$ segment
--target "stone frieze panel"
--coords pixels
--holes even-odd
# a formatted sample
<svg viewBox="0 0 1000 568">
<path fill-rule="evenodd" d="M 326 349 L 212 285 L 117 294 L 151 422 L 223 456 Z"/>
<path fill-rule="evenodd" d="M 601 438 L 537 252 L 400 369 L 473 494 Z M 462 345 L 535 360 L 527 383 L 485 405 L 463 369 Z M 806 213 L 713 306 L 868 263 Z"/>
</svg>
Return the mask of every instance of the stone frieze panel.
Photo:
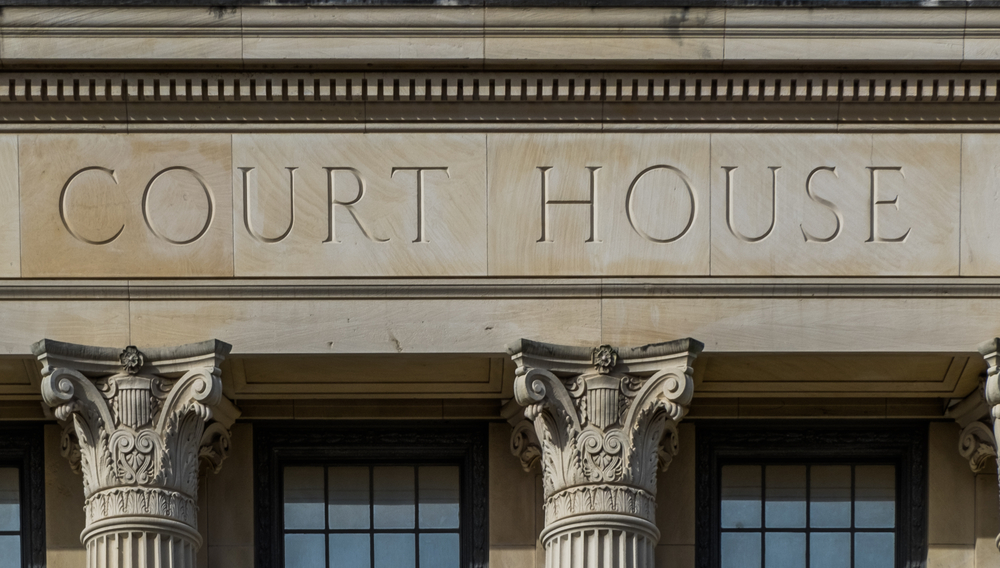
<svg viewBox="0 0 1000 568">
<path fill-rule="evenodd" d="M 0 138 L 0 191 L 0 252 L 0 276 L 33 278 L 210 277 L 496 277 L 849 276 L 997 276 L 1000 270 L 993 219 L 1000 210 L 1000 172 L 990 165 L 1000 136 L 987 134 L 431 133 L 350 134 L 40 134 Z"/>
<path fill-rule="evenodd" d="M 20 208 L 22 228 L 21 267 L 23 277 L 220 277 L 233 276 L 230 172 L 231 152 L 229 135 L 87 135 L 23 135 L 19 137 Z"/>
<path fill-rule="evenodd" d="M 487 274 L 485 134 L 443 134 L 432 136 L 408 134 L 315 134 L 311 135 L 233 135 L 233 165 L 235 257 L 236 276 L 482 276 Z"/>
<path fill-rule="evenodd" d="M 961 142 L 959 135 L 777 134 L 768 135 L 718 134 L 712 136 L 712 274 L 719 276 L 845 276 L 866 275 L 889 276 L 958 276 L 958 258 Z"/>
<path fill-rule="evenodd" d="M 708 190 L 710 139 L 708 134 L 531 134 L 501 134 L 489 136 L 490 274 L 499 276 L 648 275 L 709 275 L 709 199 Z"/>
</svg>

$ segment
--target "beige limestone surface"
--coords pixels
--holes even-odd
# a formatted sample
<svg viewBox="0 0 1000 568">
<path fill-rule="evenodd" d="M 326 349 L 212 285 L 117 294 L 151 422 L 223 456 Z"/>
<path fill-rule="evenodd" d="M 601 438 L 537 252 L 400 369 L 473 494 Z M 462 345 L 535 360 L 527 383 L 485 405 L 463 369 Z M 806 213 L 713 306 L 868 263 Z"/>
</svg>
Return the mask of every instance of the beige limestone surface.
<svg viewBox="0 0 1000 568">
<path fill-rule="evenodd" d="M 10 278 L 21 276 L 20 255 L 20 223 L 18 173 L 19 168 L 18 159 L 18 141 L 16 136 L 1 136 L 0 141 L 0 277 Z"/>
<path fill-rule="evenodd" d="M 82 476 L 74 473 L 66 459 L 61 456 L 61 427 L 55 424 L 45 425 L 45 523 L 46 564 L 48 568 L 79 568 L 86 565 L 86 551 L 80 539 L 80 532 L 85 525 L 84 502 L 84 491 Z"/>
<path fill-rule="evenodd" d="M 126 66 L 148 61 L 171 65 L 262 67 L 275 64 L 287 66 L 446 65 L 457 67 L 552 65 L 594 66 L 594 61 L 640 67 L 695 64 L 708 70 L 756 64 L 784 66 L 826 61 L 876 68 L 937 65 L 988 64 L 998 44 L 989 10 L 935 7 L 850 9 L 774 8 L 566 8 L 532 9 L 441 6 L 434 8 L 341 7 L 306 8 L 253 6 L 223 10 L 201 8 L 132 8 L 125 14 L 114 8 L 8 8 L 0 21 L 3 48 L 0 52 L 4 66 L 107 64 Z"/>
<path fill-rule="evenodd" d="M 231 66 L 241 61 L 241 15 L 237 11 L 172 8 L 149 8 L 141 10 L 141 15 L 133 10 L 61 7 L 57 10 L 31 7 L 7 7 L 1 18 L 0 53 L 5 58 L 31 65 L 43 65 L 54 62 L 95 64 L 124 63 L 147 68 L 151 65 L 174 64 L 200 60 L 214 66 Z"/>
<path fill-rule="evenodd" d="M 958 60 L 964 57 L 966 11 L 957 9 L 897 11 L 891 8 L 873 9 L 838 8 L 795 10 L 776 8 L 737 8 L 726 11 L 725 57 L 731 61 L 797 62 L 801 66 L 803 61 L 853 61 L 857 64 L 884 59 L 891 59 L 903 62 L 933 62 Z"/>
<path fill-rule="evenodd" d="M 1000 226 L 995 222 L 1000 212 L 1000 170 L 995 157 L 1000 148 L 1000 135 L 980 134 L 964 134 L 962 138 L 961 270 L 962 276 L 990 276 L 1000 274 Z"/>
<path fill-rule="evenodd" d="M 709 271 L 708 176 L 709 136 L 702 134 L 498 134 L 489 136 L 489 253 L 491 275 L 631 275 L 654 274 L 707 275 Z"/>
<path fill-rule="evenodd" d="M 233 135 L 233 171 L 236 276 L 485 276 L 487 265 L 485 134 L 450 134 L 431 137 L 403 134 L 330 134 L 322 135 Z M 294 178 L 294 198 L 290 200 L 290 186 Z"/>
<path fill-rule="evenodd" d="M 366 66 L 375 61 L 402 63 L 409 61 L 473 61 L 483 56 L 482 9 L 453 6 L 446 10 L 430 8 L 381 8 L 374 10 L 360 10 L 355 7 L 332 7 L 325 9 L 283 6 L 279 7 L 250 7 L 242 9 L 242 57 L 250 65 L 266 63 L 278 64 L 311 59 L 335 60 L 348 65 Z"/>
<path fill-rule="evenodd" d="M 88 135 L 20 136 L 20 165 L 22 240 L 22 275 L 30 277 L 92 277 L 111 274 L 121 277 L 162 276 L 232 276 L 231 163 L 230 137 L 226 135 L 163 135 Z"/>
<path fill-rule="evenodd" d="M 1000 274 L 1000 256 L 994 243 L 995 176 L 989 157 L 997 135 L 860 134 L 474 133 L 238 134 L 21 135 L 7 142 L 7 167 L 19 173 L 0 189 L 0 199 L 19 200 L 19 219 L 7 208 L 8 222 L 0 224 L 0 275 L 31 277 L 204 277 L 759 276 L 991 276 Z"/>
<path fill-rule="evenodd" d="M 137 345 L 168 345 L 177 343 L 176 338 L 199 337 L 223 337 L 235 347 L 233 353 L 341 354 L 406 353 L 503 353 L 511 338 L 530 337 L 552 340 L 561 339 L 569 344 L 596 345 L 600 343 L 600 302 L 596 300 L 490 300 L 456 299 L 444 301 L 318 301 L 305 299 L 297 301 L 236 301 L 138 302 L 131 305 L 131 342 Z M 188 319 L 191 314 L 199 314 L 199 328 L 192 329 Z"/>
<path fill-rule="evenodd" d="M 847 276 L 876 272 L 879 276 L 912 275 L 957 276 L 960 270 L 957 256 L 961 178 L 961 145 L 959 135 L 889 135 L 839 134 L 815 135 L 775 134 L 765 136 L 745 134 L 716 134 L 712 136 L 712 274 L 742 276 L 790 275 Z"/>
<path fill-rule="evenodd" d="M 488 62 L 530 61 L 535 64 L 545 61 L 559 61 L 558 65 L 581 64 L 590 66 L 610 62 L 627 62 L 632 65 L 666 61 L 690 61 L 720 59 L 723 55 L 725 10 L 714 8 L 686 8 L 611 8 L 607 9 L 549 8 L 485 8 L 485 33 L 484 59 Z M 580 42 L 578 35 L 571 32 L 575 29 L 588 29 L 591 36 L 587 42 Z"/>
</svg>

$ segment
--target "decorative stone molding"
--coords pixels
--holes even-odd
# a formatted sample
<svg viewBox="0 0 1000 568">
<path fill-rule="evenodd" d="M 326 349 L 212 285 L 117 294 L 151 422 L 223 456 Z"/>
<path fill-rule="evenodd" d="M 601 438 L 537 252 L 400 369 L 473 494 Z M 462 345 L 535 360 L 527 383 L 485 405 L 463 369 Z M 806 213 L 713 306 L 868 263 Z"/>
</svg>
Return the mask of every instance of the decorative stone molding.
<svg viewBox="0 0 1000 568">
<path fill-rule="evenodd" d="M 525 104 L 564 103 L 583 105 L 597 103 L 923 103 L 994 103 L 1000 100 L 1000 77 L 990 73 L 795 73 L 765 72 L 719 73 L 691 72 L 661 73 L 645 72 L 610 74 L 584 71 L 552 73 L 538 72 L 516 72 L 240 73 L 198 72 L 152 73 L 51 73 L 0 73 L 0 102 L 57 105 L 111 103 L 253 103 L 258 104 L 287 103 L 465 103 L 479 106 L 485 103 Z"/>
<path fill-rule="evenodd" d="M 985 401 L 989 409 L 988 420 L 993 429 L 993 435 L 994 451 L 1000 428 L 1000 338 L 995 338 L 980 345 L 979 350 L 988 364 L 987 376 L 984 389 Z M 1000 535 L 997 536 L 996 545 L 1000 550 Z M 963 430 L 963 440 L 966 434 Z"/>
<path fill-rule="evenodd" d="M 968 459 L 970 467 L 974 473 L 984 473 L 997 456 L 997 446 L 990 416 L 990 406 L 985 399 L 985 384 L 981 383 L 979 387 L 963 399 L 956 401 L 948 407 L 945 413 L 947 417 L 954 418 L 957 424 L 963 428 L 959 438 L 959 451 L 963 458 Z"/>
<path fill-rule="evenodd" d="M 223 396 L 219 366 L 232 347 L 216 340 L 168 348 L 140 350 L 131 345 L 122 351 L 43 340 L 31 348 L 43 365 L 41 390 L 44 402 L 53 408 L 56 418 L 67 423 L 62 436 L 62 452 L 74 470 L 83 474 L 86 522 L 81 538 L 88 550 L 88 568 L 138 568 L 148 564 L 167 568 L 195 566 L 195 554 L 202 541 L 197 529 L 197 494 L 200 461 L 206 461 L 216 472 L 229 451 L 229 428 L 240 412 Z"/>
<path fill-rule="evenodd" d="M 536 461 L 541 463 L 543 474 L 545 527 L 541 535 L 546 548 L 546 568 L 582 568 L 653 567 L 653 550 L 660 536 L 655 524 L 656 470 L 665 470 L 677 450 L 676 424 L 683 418 L 693 393 L 692 362 L 703 346 L 692 338 L 622 350 L 605 345 L 592 349 L 546 344 L 522 339 L 507 349 L 517 366 L 514 390 L 516 402 L 524 407 L 523 420 L 515 424 L 510 449 L 527 469 Z"/>
</svg>

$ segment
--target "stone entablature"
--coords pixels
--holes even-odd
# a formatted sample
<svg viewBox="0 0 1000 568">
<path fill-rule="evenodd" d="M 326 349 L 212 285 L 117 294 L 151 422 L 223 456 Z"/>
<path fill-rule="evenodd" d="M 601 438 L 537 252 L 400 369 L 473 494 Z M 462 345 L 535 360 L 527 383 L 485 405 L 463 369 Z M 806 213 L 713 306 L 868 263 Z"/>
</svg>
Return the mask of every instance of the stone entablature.
<svg viewBox="0 0 1000 568">
<path fill-rule="evenodd" d="M 545 527 L 540 536 L 546 547 L 547 567 L 587 567 L 652 566 L 653 550 L 660 535 L 655 523 L 657 470 L 665 470 L 678 450 L 676 425 L 683 417 L 693 394 L 692 362 L 703 346 L 692 338 L 622 350 L 606 345 L 591 349 L 547 344 L 522 339 L 507 349 L 517 365 L 514 392 L 517 403 L 524 406 L 522 423 L 516 423 L 510 447 L 526 469 L 539 461 L 543 475 Z M 582 550 L 606 550 L 586 557 Z"/>
<path fill-rule="evenodd" d="M 135 559 L 155 559 L 166 567 L 194 566 L 194 555 L 202 541 L 197 525 L 197 497 L 200 462 L 206 461 L 217 471 L 229 450 L 229 428 L 240 412 L 223 396 L 219 365 L 231 349 L 229 345 L 215 340 L 171 348 L 157 348 L 141 351 L 132 345 L 122 351 L 43 340 L 32 347 L 43 367 L 42 396 L 59 420 L 66 423 L 61 450 L 74 469 L 83 474 L 86 522 L 81 538 L 88 549 L 88 568 L 99 568 L 121 562 L 123 568 L 146 566 Z"/>
<path fill-rule="evenodd" d="M 992 222 L 1000 206 L 990 195 L 1000 182 L 988 165 L 1000 134 L 581 133 L 466 133 L 423 133 L 32 135 L 0 136 L 0 166 L 19 173 L 0 180 L 0 254 L 0 278 L 199 277 L 599 277 L 674 276 L 781 277 L 995 276 L 1000 274 L 1000 252 L 991 244 L 1000 232 Z"/>
<path fill-rule="evenodd" d="M 821 65 L 832 61 L 854 69 L 868 64 L 901 68 L 935 65 L 973 66 L 991 63 L 998 40 L 994 20 L 976 7 L 798 8 L 763 9 L 751 7 L 560 7 L 488 6 L 478 3 L 474 6 L 407 7 L 367 6 L 250 6 L 227 9 L 185 8 L 76 8 L 72 9 L 7 6 L 0 21 L 2 64 L 6 68 L 44 65 L 123 66 L 142 63 L 149 67 L 203 66 L 256 68 L 271 65 L 298 66 L 307 65 L 349 68 L 400 66 L 507 67 L 516 65 L 602 68 L 703 66 L 713 68 L 741 66 L 781 66 L 789 63 Z"/>
</svg>

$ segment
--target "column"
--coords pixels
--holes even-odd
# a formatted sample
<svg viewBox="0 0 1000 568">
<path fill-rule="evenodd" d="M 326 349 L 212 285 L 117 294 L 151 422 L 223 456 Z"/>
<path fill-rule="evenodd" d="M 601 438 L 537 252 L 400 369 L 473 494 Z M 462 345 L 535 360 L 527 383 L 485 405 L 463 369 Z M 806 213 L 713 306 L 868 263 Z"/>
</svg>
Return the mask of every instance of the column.
<svg viewBox="0 0 1000 568">
<path fill-rule="evenodd" d="M 232 347 L 216 340 L 173 347 L 139 350 L 132 345 L 123 350 L 42 340 L 31 347 L 42 365 L 42 399 L 65 425 L 61 450 L 75 471 L 83 475 L 86 523 L 80 538 L 87 548 L 87 568 L 194 568 L 202 540 L 197 528 L 197 494 L 200 463 L 205 462 L 217 471 L 228 452 L 230 439 L 229 428 L 240 412 L 223 395 L 219 366 Z"/>
<path fill-rule="evenodd" d="M 975 438 L 986 438 L 988 442 L 992 442 L 993 446 L 987 450 L 981 445 L 974 445 L 980 449 L 969 453 L 973 456 L 977 453 L 988 457 L 992 449 L 992 455 L 996 456 L 996 441 L 1000 432 L 1000 391 L 1000 338 L 995 338 L 979 346 L 979 350 L 985 359 L 988 365 L 987 377 L 984 390 L 986 404 L 989 412 L 985 419 L 992 427 L 992 437 L 987 437 L 991 432 L 982 433 L 980 428 L 978 436 L 970 432 L 972 439 L 967 443 L 975 444 Z M 966 442 L 966 428 L 963 432 L 960 444 L 964 446 Z M 997 548 L 1000 548 L 1000 534 L 996 540 Z"/>
<path fill-rule="evenodd" d="M 515 425 L 510 447 L 526 469 L 540 461 L 543 473 L 545 526 L 540 536 L 546 550 L 546 568 L 653 568 L 654 550 L 660 535 L 655 523 L 657 470 L 665 470 L 678 449 L 676 426 L 686 412 L 693 393 L 692 363 L 704 346 L 692 338 L 619 350 L 607 345 L 591 349 L 541 343 L 522 339 L 507 349 L 517 366 L 514 388 L 516 402 L 523 406 L 523 420 Z"/>
</svg>

